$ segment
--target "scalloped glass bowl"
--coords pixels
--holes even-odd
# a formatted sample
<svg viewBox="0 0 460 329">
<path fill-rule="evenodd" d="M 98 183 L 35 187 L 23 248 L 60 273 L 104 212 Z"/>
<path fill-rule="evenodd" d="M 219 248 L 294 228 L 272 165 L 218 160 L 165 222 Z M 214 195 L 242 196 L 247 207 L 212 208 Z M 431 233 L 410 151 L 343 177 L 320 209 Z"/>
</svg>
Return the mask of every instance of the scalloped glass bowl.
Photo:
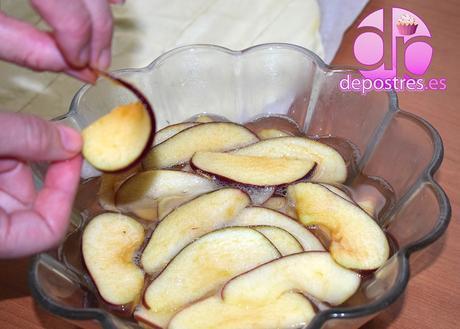
<svg viewBox="0 0 460 329">
<path fill-rule="evenodd" d="M 364 95 L 352 92 L 342 92 L 339 88 L 339 81 L 347 76 L 360 77 L 354 70 L 329 68 L 312 52 L 297 46 L 286 44 L 265 44 L 237 52 L 211 45 L 195 45 L 183 47 L 167 52 L 145 68 L 120 70 L 114 74 L 132 82 L 142 90 L 152 103 L 155 110 L 158 129 L 172 123 L 184 121 L 199 113 L 210 113 L 220 115 L 232 121 L 243 122 L 269 114 L 287 115 L 310 137 L 340 137 L 354 144 L 356 165 L 351 172 L 347 183 L 351 186 L 357 185 L 361 174 L 383 178 L 393 187 L 395 200 L 379 218 L 379 223 L 398 244 L 396 252 L 360 289 L 358 297 L 344 307 L 333 308 L 319 312 L 307 328 L 357 328 L 374 317 L 397 299 L 404 291 L 409 279 L 409 265 L 421 258 L 408 256 L 426 247 L 440 237 L 447 227 L 450 216 L 450 207 L 447 197 L 432 177 L 442 161 L 443 151 L 441 138 L 434 128 L 424 120 L 399 109 L 395 93 L 371 92 Z M 62 258 L 62 246 L 56 250 L 40 254 L 35 258 L 30 271 L 30 285 L 35 299 L 49 311 L 66 318 L 76 320 L 97 320 L 106 328 L 139 328 L 136 324 L 116 316 L 102 309 L 88 307 L 85 301 L 91 291 L 76 269 Z M 134 100 L 132 95 L 108 81 L 101 80 L 94 86 L 85 86 L 75 95 L 68 114 L 56 119 L 80 130 L 119 104 Z M 70 231 L 81 230 L 90 203 L 95 201 L 96 188 L 82 190 L 74 209 Z"/>
</svg>

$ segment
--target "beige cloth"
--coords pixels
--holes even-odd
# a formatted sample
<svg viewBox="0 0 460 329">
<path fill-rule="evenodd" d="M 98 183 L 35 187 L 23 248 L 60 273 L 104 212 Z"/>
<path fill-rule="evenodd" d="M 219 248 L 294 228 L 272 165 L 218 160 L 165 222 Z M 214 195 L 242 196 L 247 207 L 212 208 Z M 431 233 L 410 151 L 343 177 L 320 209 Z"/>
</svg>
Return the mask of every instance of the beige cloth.
<svg viewBox="0 0 460 329">
<path fill-rule="evenodd" d="M 209 43 L 221 45 L 233 49 L 243 49 L 255 44 L 270 42 L 288 42 L 303 46 L 323 56 L 323 49 L 319 33 L 320 19 L 320 10 L 316 0 L 128 0 L 124 6 L 114 6 L 115 28 L 113 47 L 113 60 L 111 69 L 146 66 L 162 53 L 179 45 L 198 43 Z M 0 82 L 0 108 L 16 112 L 33 113 L 49 119 L 67 112 L 71 99 L 82 83 L 62 74 L 38 73 L 6 63 L 0 62 L 0 71 L 2 78 Z M 9 14 L 32 23 L 42 28 L 46 27 L 39 17 L 29 6 L 27 0 L 0 0 L 0 8 Z"/>
</svg>

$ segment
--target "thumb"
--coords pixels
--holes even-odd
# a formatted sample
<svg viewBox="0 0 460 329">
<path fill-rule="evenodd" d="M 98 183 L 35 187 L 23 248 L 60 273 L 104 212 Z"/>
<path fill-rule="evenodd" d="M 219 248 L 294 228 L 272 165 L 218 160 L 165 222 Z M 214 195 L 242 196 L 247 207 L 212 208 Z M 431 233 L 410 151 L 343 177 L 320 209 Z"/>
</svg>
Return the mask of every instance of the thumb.
<svg viewBox="0 0 460 329">
<path fill-rule="evenodd" d="M 71 128 L 41 119 L 32 115 L 9 113 L 0 113 L 0 157 L 14 158 L 26 161 L 28 160 L 37 161 L 53 161 L 70 159 L 80 152 L 82 147 L 82 140 L 80 134 Z"/>
</svg>

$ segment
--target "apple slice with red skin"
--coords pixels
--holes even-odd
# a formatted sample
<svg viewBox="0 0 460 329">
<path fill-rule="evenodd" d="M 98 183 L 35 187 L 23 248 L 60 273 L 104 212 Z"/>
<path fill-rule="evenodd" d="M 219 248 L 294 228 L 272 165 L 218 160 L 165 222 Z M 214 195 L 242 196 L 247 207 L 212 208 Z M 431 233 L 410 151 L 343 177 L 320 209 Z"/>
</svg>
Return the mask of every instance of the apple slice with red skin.
<svg viewBox="0 0 460 329">
<path fill-rule="evenodd" d="M 120 106 L 114 109 L 109 113 L 98 119 L 82 131 L 83 143 L 82 153 L 85 158 L 92 166 L 101 171 L 106 172 L 116 172 L 131 167 L 137 163 L 149 149 L 152 142 L 155 130 L 155 121 L 151 108 L 145 108 L 145 104 L 137 102 Z"/>
<path fill-rule="evenodd" d="M 367 199 L 363 199 L 363 200 L 356 201 L 356 205 L 357 203 L 361 208 L 362 209 L 372 217 L 374 217 L 377 215 L 376 211 L 376 207 L 374 201 L 374 200 Z"/>
<path fill-rule="evenodd" d="M 136 319 L 164 328 L 175 313 L 183 308 L 204 297 L 215 293 L 231 278 L 257 266 L 280 257 L 280 253 L 270 241 L 262 234 L 253 229 L 240 227 L 229 227 L 208 233 L 190 244 L 180 251 L 146 289 L 144 294 L 142 307 L 135 314 Z"/>
<path fill-rule="evenodd" d="M 231 304 L 226 303 L 218 296 L 209 297 L 190 306 L 181 311 L 174 316 L 169 324 L 168 329 L 246 329 L 268 329 L 291 328 L 304 328 L 311 320 L 315 314 L 314 310 L 308 299 L 297 293 L 291 292 L 283 295 L 271 302 L 263 305 L 251 306 Z"/>
<path fill-rule="evenodd" d="M 261 226 L 254 226 L 250 227 L 261 233 L 273 243 L 273 244 L 281 254 L 283 256 L 303 252 L 304 250 L 302 246 L 298 240 L 291 234 L 287 231 L 281 228 L 272 226 L 267 226 L 263 225 Z"/>
<path fill-rule="evenodd" d="M 325 187 L 332 192 L 336 194 L 346 200 L 350 202 L 355 203 L 352 199 L 346 192 L 335 186 L 330 184 L 321 183 L 320 185 L 324 186 Z"/>
<path fill-rule="evenodd" d="M 260 187 L 256 186 L 251 186 L 243 184 L 235 183 L 225 183 L 225 182 L 222 184 L 229 186 L 240 189 L 248 194 L 251 200 L 253 205 L 260 205 L 267 201 L 273 194 L 275 191 L 275 187 L 267 186 Z"/>
<path fill-rule="evenodd" d="M 300 159 L 310 159 L 318 164 L 310 180 L 317 182 L 332 183 L 342 183 L 346 180 L 347 174 L 347 168 L 344 160 L 340 154 L 333 148 L 325 144 L 302 137 L 278 137 L 280 138 L 267 139 L 246 147 L 230 152 L 237 155 L 256 156 L 285 157 Z"/>
<path fill-rule="evenodd" d="M 261 225 L 272 226 L 284 229 L 297 239 L 305 251 L 316 250 L 323 251 L 324 247 L 318 239 L 305 227 L 295 220 L 279 212 L 269 209 L 261 207 L 247 207 L 240 212 L 230 224 L 233 226 L 259 226 Z"/>
<path fill-rule="evenodd" d="M 226 122 L 212 122 L 197 125 L 186 129 L 180 132 L 152 148 L 143 161 L 143 165 L 144 169 L 155 169 L 172 167 L 189 161 L 195 152 L 202 151 L 227 151 L 249 145 L 258 141 L 257 136 L 248 129 L 238 124 Z"/>
<path fill-rule="evenodd" d="M 201 123 L 207 123 L 219 121 L 222 121 L 221 118 L 217 117 L 217 116 L 213 118 L 212 116 L 206 115 L 198 115 L 194 120 L 194 122 Z"/>
<path fill-rule="evenodd" d="M 104 213 L 93 218 L 85 228 L 82 237 L 82 251 L 84 262 L 101 296 L 106 302 L 116 305 L 124 305 L 137 301 L 140 296 L 144 282 L 144 273 L 133 261 L 134 254 L 144 241 L 145 236 L 144 227 L 134 219 L 117 213 Z"/>
<path fill-rule="evenodd" d="M 375 209 L 374 205 L 371 200 L 365 200 L 357 201 L 353 200 L 351 196 L 341 189 L 335 186 L 328 184 L 322 183 L 320 184 L 324 186 L 341 197 L 350 202 L 357 205 L 365 211 L 372 217 L 375 211 Z"/>
<path fill-rule="evenodd" d="M 382 266 L 389 256 L 389 245 L 385 234 L 376 222 L 362 209 L 355 204 L 345 199 L 322 185 L 313 183 L 300 183 L 288 187 L 288 198 L 294 203 L 299 220 L 305 225 L 319 225 L 326 228 L 331 238 L 330 249 L 331 255 L 338 263 L 345 267 L 358 270 L 372 270 Z"/>
<path fill-rule="evenodd" d="M 153 146 L 157 145 L 161 143 L 180 132 L 188 128 L 198 125 L 200 123 L 194 122 L 182 122 L 184 123 L 180 123 L 167 126 L 163 128 L 156 132 L 153 142 Z"/>
<path fill-rule="evenodd" d="M 162 220 L 165 217 L 175 209 L 187 202 L 195 198 L 196 196 L 195 194 L 194 196 L 188 195 L 184 196 L 178 195 L 180 196 L 174 196 L 161 198 L 158 202 L 158 220 Z"/>
<path fill-rule="evenodd" d="M 277 129 L 273 129 L 265 128 L 267 129 L 263 129 L 257 132 L 257 136 L 262 140 L 270 139 L 275 138 L 282 137 L 293 136 L 281 130 Z"/>
<path fill-rule="evenodd" d="M 216 177 L 216 176 L 206 173 L 196 169 L 194 170 L 192 169 L 193 172 L 201 174 L 203 176 L 207 177 L 215 182 L 220 186 L 225 187 L 229 187 L 239 189 L 248 194 L 250 198 L 253 205 L 260 205 L 267 201 L 274 193 L 277 187 L 271 186 L 256 186 L 239 183 L 230 181 L 226 179 Z"/>
<path fill-rule="evenodd" d="M 137 165 L 119 173 L 103 173 L 100 178 L 100 182 L 99 189 L 97 193 L 98 197 L 99 205 L 106 210 L 116 212 L 120 211 L 116 208 L 115 201 L 115 195 L 120 186 L 130 177 L 140 170 L 142 168 L 138 165 Z"/>
<path fill-rule="evenodd" d="M 218 188 L 217 184 L 204 177 L 190 173 L 174 170 L 150 170 L 135 174 L 128 179 L 121 185 L 116 194 L 115 201 L 116 207 L 125 212 L 132 212 L 147 220 L 158 220 L 158 213 L 157 209 L 159 200 L 170 197 L 181 197 L 190 199 L 200 194 L 209 192 Z"/>
<path fill-rule="evenodd" d="M 315 162 L 308 159 L 280 158 L 276 158 L 267 156 L 244 156 L 220 152 L 198 152 L 193 155 L 191 162 L 192 167 L 197 170 L 214 176 L 220 179 L 252 186 L 275 186 L 292 183 L 308 176 L 315 164 Z"/>
<path fill-rule="evenodd" d="M 337 264 L 328 252 L 312 251 L 285 256 L 262 265 L 232 279 L 223 287 L 221 294 L 225 303 L 250 306 L 255 305 L 263 305 L 277 299 L 286 292 L 295 291 L 310 295 L 319 300 L 334 305 L 340 305 L 353 295 L 357 290 L 360 284 L 360 275 Z"/>
<path fill-rule="evenodd" d="M 295 218 L 296 218 L 296 214 L 294 209 L 289 205 L 288 201 L 285 197 L 277 196 L 272 196 L 266 201 L 262 204 L 262 207 L 268 208 L 282 213 L 290 217 Z"/>
<path fill-rule="evenodd" d="M 202 195 L 182 205 L 174 210 L 160 222 L 154 231 L 142 255 L 141 262 L 143 267 L 146 272 L 151 274 L 159 272 L 181 249 L 194 240 L 207 233 L 227 225 L 236 215 L 250 203 L 249 197 L 243 192 L 237 189 L 226 188 Z"/>
</svg>

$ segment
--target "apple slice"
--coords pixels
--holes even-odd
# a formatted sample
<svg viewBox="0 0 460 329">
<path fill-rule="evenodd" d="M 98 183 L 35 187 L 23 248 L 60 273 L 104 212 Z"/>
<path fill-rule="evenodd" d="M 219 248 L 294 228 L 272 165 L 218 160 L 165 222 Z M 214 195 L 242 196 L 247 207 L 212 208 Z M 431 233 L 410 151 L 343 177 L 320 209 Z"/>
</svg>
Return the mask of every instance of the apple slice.
<svg viewBox="0 0 460 329">
<path fill-rule="evenodd" d="M 152 111 L 147 110 L 141 102 L 135 102 L 130 104 L 119 106 L 106 115 L 98 119 L 82 131 L 83 143 L 83 155 L 88 162 L 97 169 L 106 172 L 112 172 L 121 170 L 129 167 L 139 161 L 148 150 L 152 143 L 155 127 L 155 123 Z"/>
<path fill-rule="evenodd" d="M 250 203 L 249 197 L 243 192 L 237 189 L 226 188 L 202 195 L 184 204 L 173 211 L 161 221 L 155 229 L 142 255 L 141 261 L 143 267 L 146 272 L 151 274 L 159 271 L 185 246 L 197 238 L 209 232 L 222 227 L 228 223 L 244 208 Z"/>
<path fill-rule="evenodd" d="M 302 246 L 298 240 L 291 234 L 285 230 L 278 227 L 270 226 L 254 226 L 252 228 L 263 234 L 267 238 L 271 241 L 281 254 L 283 256 L 303 252 L 304 250 Z"/>
<path fill-rule="evenodd" d="M 354 201 L 346 192 L 341 189 L 329 184 L 325 184 L 323 183 L 320 185 L 322 185 L 343 198 L 348 201 L 359 206 L 360 207 L 365 211 L 372 217 L 375 211 L 375 208 L 372 202 L 369 200 Z"/>
<path fill-rule="evenodd" d="M 222 290 L 222 298 L 225 303 L 240 305 L 263 305 L 277 299 L 286 292 L 295 291 L 310 295 L 319 300 L 335 305 L 340 305 L 353 295 L 358 289 L 360 282 L 360 277 L 358 273 L 347 269 L 337 264 L 328 252 L 320 252 L 316 251 L 300 253 L 283 257 L 262 265 L 234 278 L 227 283 Z"/>
<path fill-rule="evenodd" d="M 187 196 L 177 196 L 165 197 L 158 200 L 158 220 L 162 220 L 165 217 L 175 209 L 185 203 L 195 198 L 197 196 L 193 195 Z"/>
<path fill-rule="evenodd" d="M 144 169 L 151 169 L 166 168 L 181 164 L 189 161 L 195 152 L 202 151 L 227 151 L 248 145 L 258 141 L 258 137 L 248 129 L 238 124 L 226 122 L 212 122 L 197 125 L 186 129 L 178 133 L 160 144 L 153 147 L 147 155 L 143 162 Z"/>
<path fill-rule="evenodd" d="M 233 154 L 249 156 L 287 157 L 299 159 L 309 159 L 317 163 L 317 167 L 314 172 L 311 180 L 316 182 L 333 183 L 342 183 L 346 180 L 347 172 L 347 168 L 344 160 L 340 154 L 333 148 L 322 143 L 302 137 L 282 137 L 278 138 L 264 140 L 252 145 L 233 151 Z"/>
<path fill-rule="evenodd" d="M 142 168 L 138 165 L 127 170 L 119 173 L 114 174 L 108 173 L 103 173 L 100 178 L 100 182 L 99 189 L 97 193 L 100 206 L 106 210 L 110 211 L 119 212 L 115 205 L 115 194 L 124 181 L 133 175 Z"/>
<path fill-rule="evenodd" d="M 153 207 L 149 205 L 145 207 L 138 207 L 140 208 L 134 207 L 136 208 L 131 209 L 130 213 L 131 213 L 140 219 L 141 219 L 152 222 L 159 220 L 158 210 L 156 206 L 157 205 L 155 202 L 154 207 Z"/>
<path fill-rule="evenodd" d="M 257 136 L 262 140 L 275 138 L 282 137 L 293 136 L 281 130 L 277 129 L 270 129 L 266 128 L 268 129 L 263 129 L 257 132 Z"/>
<path fill-rule="evenodd" d="M 296 328 L 304 328 L 311 320 L 315 314 L 313 307 L 307 298 L 297 293 L 286 293 L 276 300 L 266 304 L 258 306 L 235 305 L 226 303 L 218 296 L 213 296 L 191 305 L 174 316 L 169 324 L 168 329 L 261 329 Z"/>
<path fill-rule="evenodd" d="M 209 122 L 221 121 L 217 118 L 215 119 L 208 115 L 199 115 L 194 121 L 198 123 L 211 123 Z"/>
<path fill-rule="evenodd" d="M 240 212 L 231 223 L 232 226 L 259 226 L 261 225 L 272 226 L 284 229 L 297 239 L 305 251 L 315 250 L 322 251 L 324 248 L 320 241 L 305 227 L 293 219 L 276 211 L 270 209 L 259 207 L 248 207 Z"/>
<path fill-rule="evenodd" d="M 227 180 L 243 184 L 258 186 L 274 186 L 291 183 L 308 176 L 312 168 L 316 165 L 314 161 L 307 159 L 277 158 L 266 156 L 244 156 L 227 153 L 217 152 L 197 152 L 192 158 L 191 163 L 192 167 L 198 170 L 217 177 L 223 180 Z"/>
<path fill-rule="evenodd" d="M 320 185 L 324 186 L 325 187 L 332 192 L 336 194 L 346 200 L 350 202 L 355 203 L 352 199 L 347 193 L 333 185 L 329 184 L 321 183 Z"/>
<path fill-rule="evenodd" d="M 275 191 L 275 187 L 269 186 L 265 186 L 261 187 L 257 186 L 253 186 L 242 184 L 236 183 L 222 182 L 224 186 L 228 186 L 240 189 L 248 194 L 250 198 L 253 205 L 260 205 L 267 201 L 271 197 Z"/>
<path fill-rule="evenodd" d="M 253 205 L 260 205 L 267 201 L 270 197 L 274 194 L 276 187 L 272 186 L 256 186 L 243 184 L 222 179 L 217 179 L 211 175 L 207 174 L 208 173 L 201 172 L 202 175 L 210 178 L 214 180 L 219 186 L 226 187 L 236 188 L 241 190 L 247 194 L 250 198 Z M 192 172 L 199 172 L 199 169 Z"/>
<path fill-rule="evenodd" d="M 191 173 L 173 170 L 151 170 L 139 173 L 131 177 L 123 183 L 116 193 L 115 201 L 117 208 L 123 211 L 135 213 L 144 219 L 150 220 L 154 220 L 158 219 L 157 207 L 160 199 L 173 196 L 191 199 L 194 196 L 214 190 L 219 187 L 209 179 Z"/>
<path fill-rule="evenodd" d="M 362 209 L 372 217 L 374 217 L 376 214 L 376 207 L 374 201 L 375 200 L 364 199 L 356 202 Z"/>
<path fill-rule="evenodd" d="M 175 313 L 195 301 L 216 292 L 231 278 L 257 266 L 280 257 L 280 253 L 265 236 L 250 228 L 230 227 L 208 233 L 186 247 L 176 255 L 162 272 L 153 281 L 144 292 L 143 305 L 144 310 L 135 313 L 135 317 L 139 319 L 145 318 L 148 323 L 164 328 Z"/>
<path fill-rule="evenodd" d="M 262 206 L 266 208 L 272 209 L 287 215 L 288 216 L 294 218 L 296 218 L 296 214 L 294 209 L 290 206 L 286 198 L 285 197 L 273 196 L 263 203 Z"/>
<path fill-rule="evenodd" d="M 156 132 L 153 142 L 154 146 L 159 144 L 180 132 L 188 128 L 198 125 L 200 123 L 194 122 L 182 122 L 184 123 L 180 123 L 167 126 Z"/>
<path fill-rule="evenodd" d="M 134 254 L 144 241 L 145 234 L 143 226 L 135 220 L 127 216 L 114 213 L 104 213 L 93 218 L 85 228 L 82 237 L 82 253 L 85 264 L 102 298 L 109 303 L 116 305 L 121 305 L 130 303 L 136 301 L 140 295 L 144 281 L 144 274 L 142 270 L 136 266 L 133 260 Z"/>
<path fill-rule="evenodd" d="M 299 183 L 288 188 L 288 197 L 295 205 L 299 220 L 305 225 L 320 225 L 328 230 L 331 238 L 330 251 L 335 260 L 344 267 L 360 270 L 371 270 L 380 267 L 389 258 L 389 246 L 385 234 L 379 226 L 364 210 L 331 191 L 326 187 L 319 184 L 309 183 Z"/>
</svg>

